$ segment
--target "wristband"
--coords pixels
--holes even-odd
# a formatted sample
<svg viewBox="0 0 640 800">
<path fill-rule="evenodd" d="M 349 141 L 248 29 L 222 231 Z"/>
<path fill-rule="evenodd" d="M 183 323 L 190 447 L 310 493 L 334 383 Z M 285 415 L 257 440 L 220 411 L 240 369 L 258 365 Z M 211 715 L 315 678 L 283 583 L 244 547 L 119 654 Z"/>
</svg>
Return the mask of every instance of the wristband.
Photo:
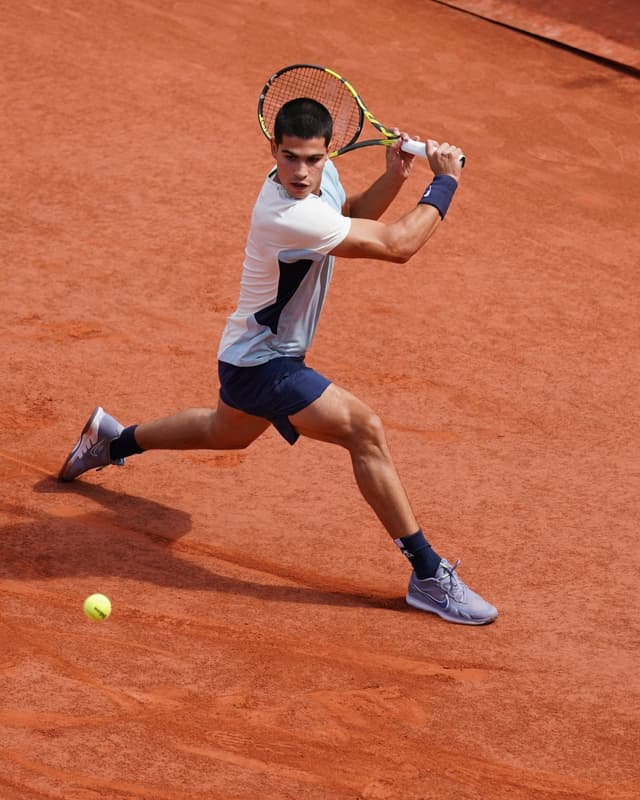
<svg viewBox="0 0 640 800">
<path fill-rule="evenodd" d="M 425 204 L 434 206 L 439 212 L 441 219 L 444 219 L 458 185 L 457 181 L 452 176 L 443 174 L 435 176 L 433 180 L 427 188 L 424 193 L 418 204 Z"/>
</svg>

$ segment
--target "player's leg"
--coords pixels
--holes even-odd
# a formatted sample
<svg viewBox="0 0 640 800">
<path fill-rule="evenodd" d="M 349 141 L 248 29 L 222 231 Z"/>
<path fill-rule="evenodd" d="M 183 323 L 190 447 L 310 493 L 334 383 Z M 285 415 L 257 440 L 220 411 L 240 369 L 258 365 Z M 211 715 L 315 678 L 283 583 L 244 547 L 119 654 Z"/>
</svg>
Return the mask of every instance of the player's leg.
<svg viewBox="0 0 640 800">
<path fill-rule="evenodd" d="M 229 450 L 246 448 L 268 428 L 270 424 L 268 420 L 245 413 L 226 404 L 221 398 L 216 409 L 194 408 L 182 411 L 174 415 L 140 424 L 135 428 L 135 439 L 141 450 L 160 449 L 178 450 L 195 449 Z"/>
<path fill-rule="evenodd" d="M 448 621 L 473 625 L 481 625 L 492 621 L 499 615 L 495 607 L 471 590 L 457 575 L 458 561 L 452 566 L 432 549 L 419 527 L 391 457 L 381 421 L 369 407 L 349 392 L 331 384 L 318 399 L 291 417 L 290 422 L 297 432 L 310 438 L 340 445 L 349 451 L 358 485 L 362 494 L 396 543 L 412 564 L 413 569 L 406 597 L 407 603 L 417 608 L 437 614 Z"/>
<path fill-rule="evenodd" d="M 349 451 L 358 487 L 392 538 L 406 537 L 415 532 L 419 526 L 392 459 L 381 420 L 366 404 L 347 391 L 332 383 L 317 400 L 290 418 L 293 426 L 301 435 L 342 446 Z"/>
<path fill-rule="evenodd" d="M 125 457 L 151 449 L 167 449 L 171 450 L 200 449 L 226 450 L 245 448 L 263 433 L 270 424 L 267 420 L 243 412 L 229 406 L 220 399 L 216 409 L 188 409 L 171 416 L 125 428 L 116 420 L 99 407 L 95 409 L 84 428 L 78 441 L 62 466 L 59 475 L 61 481 L 70 481 L 92 469 L 100 469 L 112 464 L 123 465 Z"/>
</svg>

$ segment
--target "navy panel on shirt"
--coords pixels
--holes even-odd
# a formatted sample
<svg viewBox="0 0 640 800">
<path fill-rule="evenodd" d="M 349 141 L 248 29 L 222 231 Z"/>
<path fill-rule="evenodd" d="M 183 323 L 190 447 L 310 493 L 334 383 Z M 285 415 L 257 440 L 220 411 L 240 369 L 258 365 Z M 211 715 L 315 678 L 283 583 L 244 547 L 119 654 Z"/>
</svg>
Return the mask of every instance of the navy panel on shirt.
<svg viewBox="0 0 640 800">
<path fill-rule="evenodd" d="M 279 259 L 278 261 L 280 274 L 278 285 L 277 296 L 275 302 L 255 313 L 254 318 L 261 325 L 269 327 L 274 334 L 276 334 L 281 313 L 286 305 L 296 292 L 314 262 L 309 259 L 303 259 L 290 263 L 286 263 Z"/>
</svg>

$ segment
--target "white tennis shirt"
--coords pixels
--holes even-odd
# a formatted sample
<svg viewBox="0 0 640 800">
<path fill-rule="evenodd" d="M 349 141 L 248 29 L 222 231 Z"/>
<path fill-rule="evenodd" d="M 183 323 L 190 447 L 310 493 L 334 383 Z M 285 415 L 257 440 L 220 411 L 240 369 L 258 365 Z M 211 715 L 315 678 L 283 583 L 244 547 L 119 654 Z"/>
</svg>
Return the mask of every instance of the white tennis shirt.
<svg viewBox="0 0 640 800">
<path fill-rule="evenodd" d="M 334 258 L 327 254 L 347 237 L 352 221 L 340 213 L 346 197 L 334 164 L 329 161 L 324 167 L 320 196 L 312 194 L 303 199 L 292 198 L 281 185 L 268 176 L 254 206 L 246 247 L 238 305 L 227 321 L 218 350 L 218 359 L 237 366 L 254 366 L 280 356 L 304 356 L 313 339 L 333 271 Z"/>
</svg>

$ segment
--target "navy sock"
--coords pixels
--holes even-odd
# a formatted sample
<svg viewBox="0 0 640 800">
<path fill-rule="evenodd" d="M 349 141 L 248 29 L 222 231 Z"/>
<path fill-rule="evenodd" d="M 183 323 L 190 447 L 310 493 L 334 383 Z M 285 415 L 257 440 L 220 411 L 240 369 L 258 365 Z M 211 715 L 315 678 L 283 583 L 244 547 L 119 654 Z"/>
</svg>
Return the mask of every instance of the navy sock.
<svg viewBox="0 0 640 800">
<path fill-rule="evenodd" d="M 435 576 L 441 561 L 440 557 L 432 548 L 424 536 L 421 528 L 415 533 L 406 537 L 401 537 L 394 540 L 396 544 L 411 563 L 418 579 L 431 578 Z"/>
<path fill-rule="evenodd" d="M 135 438 L 135 429 L 139 426 L 133 425 L 124 429 L 118 438 L 114 439 L 110 444 L 110 460 L 114 461 L 121 458 L 125 458 L 132 455 L 142 453 L 143 449 L 139 446 Z"/>
</svg>

